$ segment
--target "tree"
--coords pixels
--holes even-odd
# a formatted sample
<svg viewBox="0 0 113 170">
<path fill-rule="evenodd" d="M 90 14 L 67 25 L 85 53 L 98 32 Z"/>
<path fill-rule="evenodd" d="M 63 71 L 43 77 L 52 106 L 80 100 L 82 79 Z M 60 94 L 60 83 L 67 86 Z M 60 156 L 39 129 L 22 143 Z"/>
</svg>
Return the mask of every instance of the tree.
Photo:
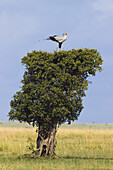
<svg viewBox="0 0 113 170">
<path fill-rule="evenodd" d="M 85 90 L 87 90 L 89 81 L 87 79 L 89 75 L 95 76 L 96 71 L 100 71 L 102 70 L 101 66 L 103 61 L 99 53 L 94 49 L 79 49 L 77 50 L 73 49 L 68 51 L 63 51 L 51 53 L 40 51 L 34 51 L 26 56 L 22 58 L 22 62 L 25 66 L 26 70 L 23 77 L 21 90 L 14 95 L 10 103 L 11 107 L 9 114 L 10 120 L 17 120 L 27 122 L 38 127 L 37 148 L 37 153 L 39 157 L 45 154 L 45 155 L 50 156 L 54 154 L 55 148 L 55 137 L 57 130 L 57 126 L 59 126 L 65 122 L 71 123 L 71 121 L 77 120 L 83 108 L 82 99 L 85 95 Z"/>
</svg>

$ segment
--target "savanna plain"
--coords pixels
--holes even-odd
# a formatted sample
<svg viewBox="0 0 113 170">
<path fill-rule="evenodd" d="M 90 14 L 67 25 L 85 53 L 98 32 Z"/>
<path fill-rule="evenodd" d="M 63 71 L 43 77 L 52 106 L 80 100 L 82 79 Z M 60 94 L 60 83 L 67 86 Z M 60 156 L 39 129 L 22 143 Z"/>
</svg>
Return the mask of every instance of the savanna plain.
<svg viewBox="0 0 113 170">
<path fill-rule="evenodd" d="M 0 122 L 0 170 L 57 170 L 101 170 L 99 169 L 106 170 L 113 170 L 113 124 L 87 124 L 73 123 L 70 125 L 65 124 L 60 127 L 57 132 L 56 138 L 57 142 L 56 149 L 56 155 L 57 155 L 56 159 L 51 159 L 53 158 L 47 159 L 41 158 L 33 159 L 24 157 L 25 154 L 30 154 L 32 150 L 29 150 L 29 146 L 34 145 L 32 146 L 36 147 L 36 141 L 37 137 L 36 128 L 31 127 L 26 124 L 21 124 L 18 122 Z"/>
</svg>

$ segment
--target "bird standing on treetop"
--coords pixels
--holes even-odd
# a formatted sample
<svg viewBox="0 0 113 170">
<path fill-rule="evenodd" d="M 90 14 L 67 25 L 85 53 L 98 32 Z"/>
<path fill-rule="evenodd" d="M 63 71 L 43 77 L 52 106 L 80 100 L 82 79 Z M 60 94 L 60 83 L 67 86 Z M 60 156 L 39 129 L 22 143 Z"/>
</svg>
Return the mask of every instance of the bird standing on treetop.
<svg viewBox="0 0 113 170">
<path fill-rule="evenodd" d="M 55 41 L 59 43 L 59 50 L 61 50 L 62 43 L 67 39 L 67 33 L 66 33 L 62 36 L 53 35 L 55 36 L 48 36 L 50 37 L 45 40 L 50 40 Z"/>
</svg>

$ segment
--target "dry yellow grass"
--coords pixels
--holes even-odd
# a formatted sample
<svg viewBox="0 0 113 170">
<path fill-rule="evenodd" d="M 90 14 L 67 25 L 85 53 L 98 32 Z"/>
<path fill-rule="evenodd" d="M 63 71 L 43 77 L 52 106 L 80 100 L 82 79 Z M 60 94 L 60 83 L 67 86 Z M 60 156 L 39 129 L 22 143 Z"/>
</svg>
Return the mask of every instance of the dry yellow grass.
<svg viewBox="0 0 113 170">
<path fill-rule="evenodd" d="M 108 158 L 113 158 L 113 130 L 92 130 L 84 129 L 86 130 L 74 129 L 60 129 L 58 135 L 57 133 L 58 140 L 59 138 L 59 143 L 57 148 L 58 150 L 58 147 L 63 147 L 64 150 L 65 148 L 65 152 L 61 153 L 59 150 L 60 153 L 59 154 L 61 155 L 65 153 L 66 155 L 67 156 L 88 158 L 105 158 L 110 159 Z"/>
<path fill-rule="evenodd" d="M 35 129 L 27 128 L 12 128 L 8 127 L 10 128 L 0 128 L 0 149 L 3 150 L 3 154 L 7 154 L 5 155 L 12 154 L 18 155 L 23 154 L 25 154 L 28 149 L 26 146 L 28 146 L 31 141 L 32 144 L 32 142 L 34 143 L 36 139 L 37 134 L 35 133 Z"/>
<path fill-rule="evenodd" d="M 30 169 L 43 169 L 52 170 L 56 169 L 60 170 L 71 169 L 87 170 L 92 169 L 113 169 L 113 130 L 91 129 L 75 129 L 61 128 L 58 130 L 56 138 L 57 140 L 56 154 L 62 157 L 57 160 L 29 160 L 21 158 L 22 159 L 18 159 L 18 157 L 30 152 L 26 146 L 30 146 L 31 142 L 34 146 L 37 137 L 37 133 L 35 132 L 35 128 L 16 128 L 0 127 L 0 169 Z"/>
</svg>

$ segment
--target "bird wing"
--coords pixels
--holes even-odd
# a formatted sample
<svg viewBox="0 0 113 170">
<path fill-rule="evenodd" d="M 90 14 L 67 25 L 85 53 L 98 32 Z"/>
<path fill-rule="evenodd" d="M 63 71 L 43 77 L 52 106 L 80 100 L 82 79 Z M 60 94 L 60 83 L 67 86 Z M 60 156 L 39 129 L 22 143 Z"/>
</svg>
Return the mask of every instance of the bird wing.
<svg viewBox="0 0 113 170">
<path fill-rule="evenodd" d="M 55 38 L 57 42 L 61 43 L 65 41 L 67 38 L 68 37 L 62 36 L 57 36 L 53 37 Z"/>
</svg>

